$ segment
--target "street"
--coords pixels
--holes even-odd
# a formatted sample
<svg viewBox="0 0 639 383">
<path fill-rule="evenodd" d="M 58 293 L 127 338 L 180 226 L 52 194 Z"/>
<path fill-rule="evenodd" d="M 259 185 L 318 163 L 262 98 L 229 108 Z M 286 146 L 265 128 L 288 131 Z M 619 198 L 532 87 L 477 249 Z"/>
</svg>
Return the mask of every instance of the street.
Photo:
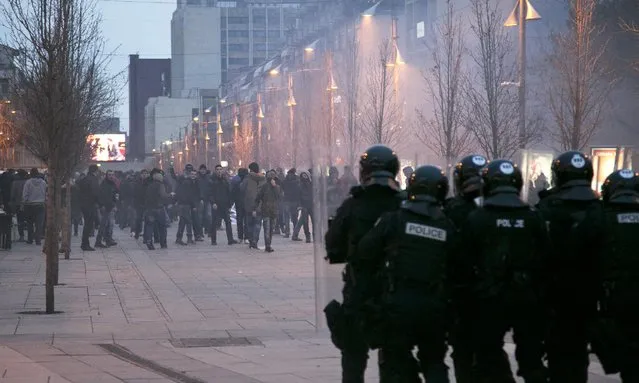
<svg viewBox="0 0 639 383">
<path fill-rule="evenodd" d="M 152 251 L 128 236 L 128 230 L 115 232 L 116 247 L 84 253 L 79 249 L 79 239 L 74 238 L 71 260 L 60 259 L 60 286 L 56 288 L 56 307 L 61 313 L 53 315 L 38 314 L 44 309 L 44 258 L 34 245 L 16 244 L 11 251 L 0 253 L 0 381 L 15 383 L 107 383 L 116 382 L 255 383 L 340 382 L 340 358 L 326 331 L 315 329 L 315 289 L 312 245 L 274 236 L 272 255 L 249 249 L 247 245 L 227 246 L 220 236 L 218 246 L 213 247 L 206 241 L 185 248 L 174 245 L 176 223 L 169 230 L 169 249 Z M 595 383 L 618 382 L 618 378 L 604 377 L 599 364 L 592 362 L 590 381 Z M 366 381 L 377 381 L 376 353 L 372 353 Z M 515 347 L 507 343 L 506 348 L 512 357 Z"/>
</svg>

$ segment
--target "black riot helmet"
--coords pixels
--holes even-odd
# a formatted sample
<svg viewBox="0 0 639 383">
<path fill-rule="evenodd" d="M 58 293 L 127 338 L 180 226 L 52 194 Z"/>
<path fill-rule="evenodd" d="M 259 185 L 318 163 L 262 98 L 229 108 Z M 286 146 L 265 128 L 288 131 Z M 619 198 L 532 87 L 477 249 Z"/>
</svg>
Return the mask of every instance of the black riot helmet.
<svg viewBox="0 0 639 383">
<path fill-rule="evenodd" d="M 617 196 L 620 194 L 631 195 L 635 197 L 639 196 L 639 175 L 631 170 L 627 169 L 623 169 L 614 172 L 607 177 L 601 188 L 601 195 L 604 202 L 608 202 L 613 196 Z"/>
<path fill-rule="evenodd" d="M 578 151 L 569 151 L 561 154 L 553 160 L 551 167 L 552 175 L 552 182 L 554 187 L 575 186 L 589 186 L 594 175 L 592 162 L 588 156 Z"/>
<path fill-rule="evenodd" d="M 449 189 L 448 179 L 443 171 L 439 168 L 435 166 L 427 166 L 419 166 L 411 175 L 408 180 L 408 186 L 407 190 L 409 200 L 413 201 L 429 201 L 441 203 L 445 200 Z"/>
<path fill-rule="evenodd" d="M 389 179 L 394 181 L 399 171 L 400 166 L 398 157 L 393 150 L 386 146 L 377 144 L 370 147 L 360 156 L 360 182 L 364 185 L 374 183 L 379 183 L 387 185 Z"/>
<path fill-rule="evenodd" d="M 482 181 L 481 170 L 488 162 L 484 156 L 478 155 L 470 155 L 461 159 L 455 166 L 453 173 L 453 179 L 456 195 L 472 198 L 476 198 L 480 196 L 482 187 Z"/>
<path fill-rule="evenodd" d="M 511 161 L 505 160 L 495 160 L 482 169 L 482 177 L 484 184 L 484 192 L 486 196 L 489 196 L 500 193 L 514 193 L 519 194 L 523 185 L 523 179 L 521 171 Z"/>
</svg>

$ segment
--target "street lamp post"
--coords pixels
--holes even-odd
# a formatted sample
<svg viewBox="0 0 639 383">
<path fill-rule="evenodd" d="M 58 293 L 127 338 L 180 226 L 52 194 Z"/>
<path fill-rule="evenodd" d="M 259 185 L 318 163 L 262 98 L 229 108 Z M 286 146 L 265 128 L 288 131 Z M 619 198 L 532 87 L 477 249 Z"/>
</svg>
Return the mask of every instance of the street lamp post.
<svg viewBox="0 0 639 383">
<path fill-rule="evenodd" d="M 296 167 L 297 153 L 297 137 L 296 132 L 294 128 L 294 108 L 297 104 L 293 92 L 293 78 L 292 73 L 288 73 L 288 91 L 289 95 L 287 105 L 289 108 L 289 130 L 291 138 L 292 154 L 291 158 L 293 167 Z"/>
<path fill-rule="evenodd" d="M 327 55 L 329 78 L 329 82 L 327 88 L 328 95 L 329 99 L 329 115 L 328 138 L 328 148 L 329 166 L 333 164 L 333 148 L 334 122 L 335 112 L 334 97 L 334 93 L 338 88 L 334 80 L 332 69 L 332 52 L 329 51 Z"/>
<path fill-rule="evenodd" d="M 217 122 L 217 139 L 218 159 L 218 163 L 221 163 L 222 159 L 222 147 L 223 133 L 221 121 L 221 112 L 220 114 L 221 107 L 220 109 L 218 105 Z"/>
<path fill-rule="evenodd" d="M 504 24 L 507 27 L 519 26 L 519 31 L 518 36 L 519 40 L 518 69 L 518 102 L 519 106 L 518 121 L 518 132 L 520 143 L 519 147 L 521 151 L 522 164 L 525 180 L 522 194 L 525 200 L 528 194 L 527 170 L 526 139 L 526 25 L 527 21 L 539 20 L 541 17 L 527 0 L 519 0 Z"/>
<path fill-rule="evenodd" d="M 262 121 L 265 117 L 263 113 L 262 106 L 262 102 L 261 93 L 257 93 L 257 105 L 258 109 L 257 113 L 258 125 L 258 129 L 257 135 L 258 133 L 257 146 L 257 155 L 256 157 L 258 161 L 261 160 L 260 156 L 262 153 L 262 147 L 261 149 L 262 141 Z"/>
</svg>

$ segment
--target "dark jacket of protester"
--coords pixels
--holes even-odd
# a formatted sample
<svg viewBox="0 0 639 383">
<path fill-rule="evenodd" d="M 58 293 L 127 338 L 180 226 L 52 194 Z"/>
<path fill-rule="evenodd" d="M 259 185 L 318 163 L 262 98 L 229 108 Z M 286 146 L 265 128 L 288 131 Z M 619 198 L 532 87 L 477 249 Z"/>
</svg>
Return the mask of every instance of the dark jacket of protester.
<svg viewBox="0 0 639 383">
<path fill-rule="evenodd" d="M 265 218 L 276 218 L 278 214 L 278 206 L 281 196 L 281 189 L 278 184 L 272 185 L 270 180 L 277 178 L 269 178 L 260 188 L 256 197 L 255 204 L 255 210 L 257 214 Z"/>
<path fill-rule="evenodd" d="M 100 184 L 97 175 L 93 173 L 88 173 L 79 183 L 80 194 L 80 198 L 79 202 L 82 209 L 86 209 L 93 208 L 98 204 L 98 197 L 100 190 Z"/>
<path fill-rule="evenodd" d="M 299 203 L 300 197 L 300 184 L 299 177 L 295 173 L 295 169 L 291 169 L 285 177 L 282 183 L 282 188 L 284 196 L 283 198 L 285 202 L 294 203 Z"/>
<path fill-rule="evenodd" d="M 211 202 L 211 197 L 213 193 L 214 184 L 215 180 L 213 175 L 213 178 L 210 173 L 202 174 L 198 172 L 198 176 L 197 181 L 200 193 L 200 199 L 206 202 Z"/>
<path fill-rule="evenodd" d="M 20 168 L 15 176 L 11 184 L 10 201 L 10 205 L 13 210 L 17 209 L 22 203 L 22 193 L 25 183 L 27 179 L 28 175 L 26 171 Z"/>
<path fill-rule="evenodd" d="M 213 176 L 210 198 L 211 198 L 211 203 L 217 205 L 218 209 L 227 210 L 231 208 L 232 202 L 231 190 L 231 186 L 227 178 L 222 176 L 223 177 Z"/>
<path fill-rule="evenodd" d="M 242 182 L 241 188 L 244 194 L 244 207 L 246 212 L 251 212 L 255 210 L 255 202 L 259 189 L 265 182 L 265 177 L 263 174 L 252 172 L 250 172 Z"/>
<path fill-rule="evenodd" d="M 108 211 L 112 210 L 115 206 L 117 199 L 118 189 L 116 183 L 112 180 L 106 177 L 105 177 L 100 186 L 98 197 L 98 202 L 99 206 L 104 208 Z"/>
<path fill-rule="evenodd" d="M 248 173 L 248 170 L 244 168 L 239 168 L 236 176 L 232 177 L 230 182 L 231 186 L 231 195 L 234 203 L 236 207 L 236 210 L 243 211 L 244 207 L 244 194 L 243 196 L 241 185 Z"/>
<path fill-rule="evenodd" d="M 182 176 L 177 178 L 176 197 L 177 203 L 181 205 L 189 205 L 194 208 L 200 200 L 200 191 L 197 180 L 186 176 Z"/>
<path fill-rule="evenodd" d="M 307 178 L 306 178 L 300 176 L 300 207 L 309 210 L 313 210 L 313 188 L 310 173 L 306 171 L 302 171 L 301 175 L 306 173 Z"/>
<path fill-rule="evenodd" d="M 160 209 L 168 202 L 169 198 L 164 181 L 153 180 L 150 176 L 149 181 L 147 186 L 145 189 L 145 209 L 148 210 Z"/>
</svg>

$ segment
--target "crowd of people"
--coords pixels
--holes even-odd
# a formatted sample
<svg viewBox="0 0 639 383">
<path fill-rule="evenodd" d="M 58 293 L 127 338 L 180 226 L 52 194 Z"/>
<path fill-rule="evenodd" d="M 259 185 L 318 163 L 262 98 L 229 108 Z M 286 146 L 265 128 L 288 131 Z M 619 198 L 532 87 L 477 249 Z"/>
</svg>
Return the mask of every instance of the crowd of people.
<svg viewBox="0 0 639 383">
<path fill-rule="evenodd" d="M 161 248 L 167 248 L 167 229 L 173 222 L 177 222 L 176 245 L 186 246 L 201 242 L 208 236 L 212 245 L 218 245 L 218 231 L 224 226 L 228 246 L 243 242 L 253 249 L 259 249 L 260 232 L 263 232 L 265 252 L 273 252 L 272 239 L 274 234 L 297 241 L 303 241 L 299 234 L 303 230 L 306 243 L 312 243 L 313 205 L 313 179 L 310 169 L 298 172 L 294 167 L 285 172 L 281 167 L 263 172 L 255 162 L 235 173 L 217 164 L 212 172 L 203 164 L 196 170 L 193 165 L 187 163 L 180 175 L 171 167 L 167 175 L 162 169 L 122 172 L 107 171 L 102 174 L 98 166 L 91 165 L 86 174 L 77 174 L 71 184 L 72 196 L 72 220 L 74 235 L 78 235 L 80 223 L 84 225 L 81 236 L 81 248 L 86 251 L 114 246 L 113 228 L 116 224 L 122 230 L 129 228 L 131 235 L 137 239 L 141 238 L 148 249 L 153 250 L 158 243 Z M 357 180 L 347 166 L 344 175 L 340 178 L 336 168 L 332 169 L 328 181 L 329 201 L 342 201 Z M 235 234 L 232 225 L 233 212 L 236 223 Z M 95 243 L 91 244 L 90 237 L 95 237 Z"/>
<path fill-rule="evenodd" d="M 451 344 L 455 376 L 458 383 L 516 383 L 504 345 L 506 334 L 512 330 L 518 374 L 526 383 L 587 383 L 590 351 L 596 354 L 607 374 L 619 373 L 623 382 L 639 382 L 639 310 L 639 175 L 628 169 L 616 171 L 605 180 L 600 195 L 591 189 L 593 166 L 590 157 L 575 151 L 563 153 L 552 161 L 552 187 L 539 192 L 539 201 L 534 208 L 519 198 L 524 182 L 520 169 L 509 160 L 489 160 L 479 155 L 466 156 L 456 164 L 453 175 L 454 196 L 448 198 L 449 180 L 439 167 L 422 165 L 411 173 L 406 191 L 401 191 L 396 181 L 399 170 L 399 159 L 391 149 L 379 144 L 368 149 L 360 160 L 360 186 L 353 188 L 350 197 L 341 204 L 330 224 L 325 241 L 328 262 L 344 265 L 343 302 L 331 301 L 324 310 L 334 345 L 341 351 L 342 383 L 363 383 L 369 349 L 379 349 L 380 382 L 421 383 L 421 374 L 428 383 L 448 383 L 449 375 L 445 359 Z"/>
</svg>

